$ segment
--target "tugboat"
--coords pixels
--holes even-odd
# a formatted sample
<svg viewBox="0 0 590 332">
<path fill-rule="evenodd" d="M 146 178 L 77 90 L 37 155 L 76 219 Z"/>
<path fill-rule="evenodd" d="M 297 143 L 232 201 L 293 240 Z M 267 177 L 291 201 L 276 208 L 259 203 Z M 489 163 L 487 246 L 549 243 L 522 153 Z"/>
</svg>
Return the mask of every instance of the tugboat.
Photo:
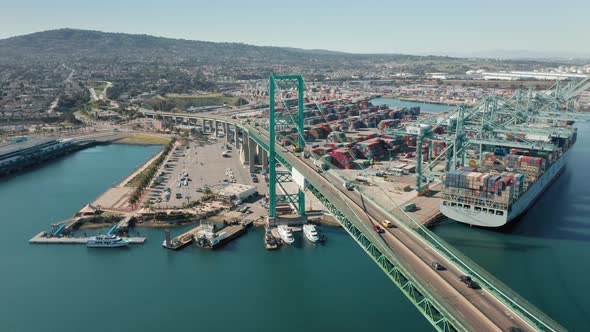
<svg viewBox="0 0 590 332">
<path fill-rule="evenodd" d="M 87 241 L 86 246 L 93 248 L 107 248 L 126 247 L 130 242 L 114 235 L 109 234 L 105 235 L 99 235 L 92 237 Z"/>
<path fill-rule="evenodd" d="M 268 229 L 267 230 L 265 234 L 264 241 L 266 250 L 274 250 L 278 249 L 279 245 L 277 240 L 276 239 Z"/>
</svg>

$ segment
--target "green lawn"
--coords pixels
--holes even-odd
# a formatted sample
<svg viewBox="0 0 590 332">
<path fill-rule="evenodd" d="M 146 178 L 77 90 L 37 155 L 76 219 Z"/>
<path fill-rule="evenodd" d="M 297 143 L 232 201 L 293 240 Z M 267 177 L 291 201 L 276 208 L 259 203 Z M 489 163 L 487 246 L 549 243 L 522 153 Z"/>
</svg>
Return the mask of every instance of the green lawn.
<svg viewBox="0 0 590 332">
<path fill-rule="evenodd" d="M 210 94 L 206 95 L 174 95 L 158 96 L 146 101 L 145 104 L 150 106 L 153 108 L 157 108 L 163 104 L 173 105 L 174 108 L 179 109 L 185 109 L 191 107 L 195 107 L 216 106 L 225 104 L 231 106 L 236 106 L 240 101 L 245 105 L 245 101 L 239 97 L 231 96 L 226 96 L 222 94 Z"/>
</svg>

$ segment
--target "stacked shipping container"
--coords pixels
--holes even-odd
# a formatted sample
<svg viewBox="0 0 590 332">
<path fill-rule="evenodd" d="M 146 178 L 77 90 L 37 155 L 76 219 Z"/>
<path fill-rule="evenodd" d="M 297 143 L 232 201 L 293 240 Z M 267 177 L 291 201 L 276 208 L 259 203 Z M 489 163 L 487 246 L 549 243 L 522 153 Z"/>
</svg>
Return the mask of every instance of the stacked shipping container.
<svg viewBox="0 0 590 332">
<path fill-rule="evenodd" d="M 519 197 L 524 190 L 524 175 L 519 173 L 503 173 L 498 176 L 487 173 L 472 172 L 473 168 L 465 167 L 462 169 L 456 170 L 446 173 L 444 180 L 444 193 L 471 198 L 485 200 L 500 203 L 509 204 Z"/>
<path fill-rule="evenodd" d="M 352 154 L 352 152 L 350 148 L 339 148 L 334 150 L 329 153 L 332 157 L 336 165 L 343 168 L 350 169 L 355 168 L 356 164 L 354 162 L 354 158 Z"/>
<path fill-rule="evenodd" d="M 385 151 L 383 147 L 383 143 L 381 139 L 373 138 L 357 143 L 356 145 L 356 149 L 363 158 L 371 160 L 372 159 L 381 159 L 384 157 Z"/>
</svg>

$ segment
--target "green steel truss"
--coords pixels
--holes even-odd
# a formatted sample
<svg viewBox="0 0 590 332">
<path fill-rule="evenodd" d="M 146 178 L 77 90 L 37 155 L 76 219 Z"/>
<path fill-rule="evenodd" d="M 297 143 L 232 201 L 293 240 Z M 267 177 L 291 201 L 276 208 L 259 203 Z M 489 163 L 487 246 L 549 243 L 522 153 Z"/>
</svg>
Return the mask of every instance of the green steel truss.
<svg viewBox="0 0 590 332">
<path fill-rule="evenodd" d="M 326 208 L 339 222 L 349 234 L 373 260 L 394 283 L 427 320 L 428 320 L 437 331 L 445 332 L 460 331 L 467 331 L 464 327 L 443 313 L 442 308 L 439 309 L 426 292 L 420 290 L 406 275 L 402 268 L 393 262 L 378 248 L 373 243 L 363 232 L 359 230 L 351 220 L 316 188 L 312 184 L 307 184 L 307 188 Z"/>
<path fill-rule="evenodd" d="M 303 191 L 299 187 L 297 195 L 287 194 L 281 183 L 288 181 L 284 176 L 277 174 L 276 167 L 277 156 L 274 143 L 286 140 L 299 151 L 303 151 L 305 143 L 303 139 L 304 96 L 303 83 L 303 77 L 300 75 L 286 75 L 282 76 L 271 74 L 269 80 L 269 95 L 270 99 L 269 126 L 270 139 L 269 156 L 269 218 L 273 218 L 277 217 L 276 210 L 277 203 L 281 204 L 288 203 L 295 207 L 300 216 L 305 214 L 305 199 Z M 296 140 L 294 140 L 287 135 L 282 135 L 281 132 L 291 130 L 291 127 L 295 129 Z M 293 102 L 292 95 L 293 97 L 295 89 L 297 97 L 295 101 L 297 108 L 297 113 L 293 114 L 292 110 Z M 281 195 L 277 194 L 277 185 L 282 189 L 285 194 Z M 279 102 L 282 107 L 280 111 L 276 110 Z M 284 165 L 289 163 L 279 161 Z M 287 168 L 291 171 L 291 167 Z"/>
</svg>

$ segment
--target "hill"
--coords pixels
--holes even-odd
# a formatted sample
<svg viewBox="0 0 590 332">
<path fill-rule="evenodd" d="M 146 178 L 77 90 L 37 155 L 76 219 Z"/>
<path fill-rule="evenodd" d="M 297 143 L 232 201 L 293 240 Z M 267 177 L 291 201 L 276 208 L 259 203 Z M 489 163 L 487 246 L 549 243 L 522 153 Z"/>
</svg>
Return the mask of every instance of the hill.
<svg viewBox="0 0 590 332">
<path fill-rule="evenodd" d="M 337 58 L 344 59 L 357 59 L 380 58 L 384 56 L 360 55 L 320 50 L 306 50 L 294 48 L 290 48 L 255 46 L 239 43 L 223 43 L 166 38 L 152 36 L 70 29 L 60 29 L 34 33 L 0 40 L 0 59 L 18 62 L 33 60 L 54 61 L 87 59 L 100 60 L 131 60 L 139 62 L 157 60 L 167 62 L 195 62 L 200 64 L 213 63 L 239 62 L 260 63 L 298 63 L 322 60 L 327 61 Z M 388 55 L 387 58 L 400 57 L 409 57 L 405 56 Z"/>
</svg>

